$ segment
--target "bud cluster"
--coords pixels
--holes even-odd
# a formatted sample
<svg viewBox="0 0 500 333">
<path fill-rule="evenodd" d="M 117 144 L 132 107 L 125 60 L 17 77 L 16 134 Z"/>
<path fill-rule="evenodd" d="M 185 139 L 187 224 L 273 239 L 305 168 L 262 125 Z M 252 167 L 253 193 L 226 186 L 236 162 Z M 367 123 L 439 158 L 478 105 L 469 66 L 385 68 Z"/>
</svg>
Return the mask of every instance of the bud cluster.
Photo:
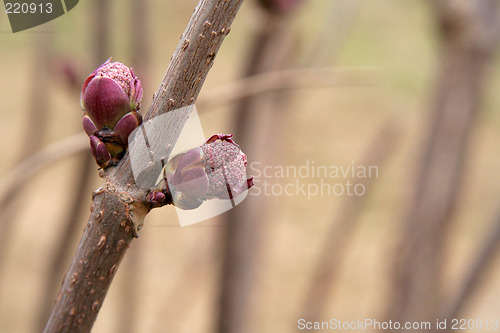
<svg viewBox="0 0 500 333">
<path fill-rule="evenodd" d="M 85 113 L 81 123 L 90 139 L 91 151 L 99 165 L 104 168 L 111 166 L 122 158 L 128 145 L 128 137 L 133 130 L 142 123 L 142 118 L 138 111 L 143 94 L 141 83 L 132 70 L 118 61 L 111 63 L 109 59 L 103 64 L 98 67 L 85 81 L 82 87 L 81 98 L 81 104 Z"/>
</svg>

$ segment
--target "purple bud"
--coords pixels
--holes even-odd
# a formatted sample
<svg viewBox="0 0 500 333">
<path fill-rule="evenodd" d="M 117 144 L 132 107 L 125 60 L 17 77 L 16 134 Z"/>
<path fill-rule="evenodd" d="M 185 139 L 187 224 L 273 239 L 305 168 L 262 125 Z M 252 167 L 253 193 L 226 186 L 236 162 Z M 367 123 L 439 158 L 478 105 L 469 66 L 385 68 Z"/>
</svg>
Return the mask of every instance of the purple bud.
<svg viewBox="0 0 500 333">
<path fill-rule="evenodd" d="M 84 130 L 91 139 L 91 149 L 99 165 L 104 168 L 112 165 L 119 161 L 125 153 L 128 143 L 128 137 L 133 130 L 142 123 L 142 116 L 137 112 L 142 98 L 142 85 L 131 69 L 119 62 L 112 63 L 108 60 L 94 71 L 85 81 L 82 86 L 81 103 L 85 113 L 82 122 Z"/>
<path fill-rule="evenodd" d="M 90 136 L 90 145 L 91 151 L 98 165 L 104 168 L 108 167 L 112 162 L 112 158 L 106 147 L 102 142 L 100 139 L 95 136 L 91 135 L 93 136 Z"/>
<path fill-rule="evenodd" d="M 130 112 L 121 118 L 116 125 L 113 130 L 118 136 L 123 146 L 128 146 L 128 138 L 131 132 L 136 128 L 142 123 L 142 119 L 141 115 L 137 112 Z"/>
<path fill-rule="evenodd" d="M 223 199 L 230 199 L 242 193 L 253 185 L 252 179 L 246 179 L 246 173 L 247 159 L 245 154 L 240 150 L 238 145 L 231 139 L 232 135 L 214 135 L 203 145 L 176 156 L 170 160 L 165 169 L 167 179 L 174 204 L 180 209 L 193 209 L 199 207 L 203 201 L 214 198 Z"/>
<path fill-rule="evenodd" d="M 131 69 L 121 63 L 117 62 L 112 63 L 108 60 L 94 71 L 85 81 L 82 87 L 81 100 L 82 106 L 97 128 L 101 129 L 105 127 L 112 129 L 123 116 L 132 111 L 136 111 L 139 108 L 142 97 L 142 88 L 140 82 Z"/>
<path fill-rule="evenodd" d="M 186 152 L 178 155 L 171 159 L 165 168 L 166 177 L 170 188 L 174 204 L 181 209 L 194 209 L 200 206 L 204 200 L 209 187 L 208 177 L 205 172 L 204 156 L 201 147 L 197 147 Z"/>
<path fill-rule="evenodd" d="M 152 190 L 147 196 L 146 200 L 152 208 L 155 208 L 163 206 L 168 204 L 172 204 L 172 198 L 168 189 L 164 190 Z"/>
<path fill-rule="evenodd" d="M 89 137 L 99 130 L 98 129 L 94 123 L 90 118 L 88 115 L 84 115 L 84 116 L 82 119 L 82 124 L 85 131 Z"/>
</svg>

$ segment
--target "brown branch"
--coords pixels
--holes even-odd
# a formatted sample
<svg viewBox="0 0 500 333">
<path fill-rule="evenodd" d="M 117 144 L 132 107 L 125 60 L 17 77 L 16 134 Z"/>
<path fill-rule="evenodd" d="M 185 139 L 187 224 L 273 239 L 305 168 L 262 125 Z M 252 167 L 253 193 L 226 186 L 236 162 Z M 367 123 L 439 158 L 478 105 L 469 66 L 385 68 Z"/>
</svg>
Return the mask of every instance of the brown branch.
<svg viewBox="0 0 500 333">
<path fill-rule="evenodd" d="M 44 332 L 62 332 L 71 331 L 88 332 L 93 325 L 118 266 L 134 236 L 136 225 L 141 224 L 148 210 L 145 200 L 147 190 L 139 188 L 135 185 L 128 154 L 117 167 L 107 169 L 104 174 L 106 185 L 94 193 L 91 214 L 70 268 L 66 274 L 59 294 Z M 194 103 L 199 93 L 215 57 L 243 0 L 224 1 L 201 0 L 198 5 L 177 47 L 161 84 L 145 117 L 146 120 L 180 107 Z M 166 143 L 173 142 L 176 129 L 182 126 L 185 119 L 177 118 L 165 130 L 170 136 Z"/>
<path fill-rule="evenodd" d="M 429 133 L 424 153 L 418 171 L 418 175 L 412 195 L 412 200 L 403 221 L 405 227 L 396 259 L 394 277 L 394 297 L 391 302 L 392 308 L 388 317 L 398 321 L 426 321 L 435 318 L 441 298 L 439 280 L 440 281 L 446 232 L 453 212 L 463 173 L 466 149 L 483 92 L 486 70 L 496 45 L 490 35 L 498 20 L 496 1 L 432 1 L 436 7 L 442 40 L 442 48 L 440 58 L 440 68 L 433 105 L 433 118 L 429 125 Z"/>
</svg>

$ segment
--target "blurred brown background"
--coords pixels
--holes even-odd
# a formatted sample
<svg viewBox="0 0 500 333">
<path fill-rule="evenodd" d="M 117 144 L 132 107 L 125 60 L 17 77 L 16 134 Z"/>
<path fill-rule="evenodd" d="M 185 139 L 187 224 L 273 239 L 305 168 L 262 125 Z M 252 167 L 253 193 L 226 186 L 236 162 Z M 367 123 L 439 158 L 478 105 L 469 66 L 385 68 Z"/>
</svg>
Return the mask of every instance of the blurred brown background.
<svg viewBox="0 0 500 333">
<path fill-rule="evenodd" d="M 314 321 L 373 319 L 434 322 L 447 316 L 455 304 L 461 305 L 452 317 L 479 320 L 483 324 L 464 331 L 494 332 L 494 320 L 500 321 L 500 280 L 498 240 L 500 189 L 500 94 L 500 68 L 496 45 L 500 17 L 493 1 L 444 1 L 433 3 L 420 0 L 336 1 L 305 0 L 288 12 L 276 13 L 248 0 L 241 8 L 203 88 L 197 107 L 206 135 L 232 132 L 248 157 L 256 184 L 245 201 L 230 213 L 181 229 L 172 206 L 153 210 L 122 263 L 93 328 L 93 332 L 295 332 L 299 318 Z M 88 139 L 81 137 L 41 159 L 32 159 L 37 152 L 82 132 L 79 87 L 88 74 L 109 57 L 132 66 L 145 87 L 142 111 L 146 111 L 197 1 L 92 1 L 81 1 L 76 8 L 56 20 L 24 32 L 11 34 L 6 15 L 0 15 L 0 132 L 4 137 L 0 144 L 0 332 L 39 332 L 66 271 L 88 217 L 91 194 L 101 183 L 95 163 L 88 163 L 88 149 L 79 148 Z M 296 192 L 296 179 L 292 176 L 257 177 L 256 170 L 300 167 L 308 164 L 328 167 L 377 166 L 378 177 L 350 179 L 353 184 L 361 183 L 366 192 L 363 196 L 312 194 L 310 186 L 345 184 L 349 177 L 299 177 L 307 192 Z M 276 77 L 261 77 L 257 83 L 241 82 L 242 77 L 265 72 L 276 72 Z M 266 84 L 264 93 L 248 96 L 242 93 Z M 277 192 L 263 195 L 265 180 Z M 292 196 L 278 191 L 291 183 Z M 33 175 L 30 171 L 47 162 L 47 166 Z"/>
</svg>

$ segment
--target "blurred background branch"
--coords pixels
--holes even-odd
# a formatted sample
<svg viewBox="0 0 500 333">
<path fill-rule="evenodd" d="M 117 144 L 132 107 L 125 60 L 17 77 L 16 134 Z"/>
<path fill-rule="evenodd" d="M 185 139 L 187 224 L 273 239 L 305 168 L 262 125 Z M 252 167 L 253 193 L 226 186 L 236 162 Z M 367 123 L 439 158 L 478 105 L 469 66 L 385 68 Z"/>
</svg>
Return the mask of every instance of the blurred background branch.
<svg viewBox="0 0 500 333">
<path fill-rule="evenodd" d="M 60 235 L 57 240 L 53 255 L 49 255 L 50 261 L 48 265 L 49 271 L 45 278 L 44 295 L 39 306 L 38 325 L 38 331 L 43 331 L 59 288 L 60 284 L 60 278 L 63 274 L 65 269 L 70 263 L 68 254 L 73 252 L 74 240 L 77 232 L 83 225 L 83 221 L 82 217 L 87 208 L 90 201 L 88 195 L 91 191 L 92 180 L 96 179 L 95 170 L 95 161 L 88 148 L 85 153 L 80 158 L 80 162 L 75 173 L 78 181 L 75 186 L 69 194 L 72 199 L 62 223 L 62 230 Z M 104 62 L 109 56 L 110 4 L 108 0 L 93 0 L 93 12 L 97 17 L 97 23 L 94 27 L 91 44 L 93 48 L 94 67 Z M 72 85 L 71 93 L 75 100 L 80 96 L 80 84 Z M 79 76 L 78 83 L 83 82 L 84 78 Z"/>
<path fill-rule="evenodd" d="M 429 120 L 426 143 L 423 147 L 423 155 L 419 163 L 417 178 L 412 193 L 412 199 L 402 222 L 404 229 L 402 234 L 394 268 L 394 298 L 391 303 L 392 307 L 388 318 L 402 322 L 411 321 L 434 321 L 440 305 L 443 301 L 442 286 L 442 269 L 444 262 L 443 254 L 446 247 L 447 235 L 462 182 L 464 166 L 471 132 L 474 127 L 480 103 L 485 87 L 487 70 L 493 54 L 497 47 L 497 38 L 493 38 L 493 33 L 497 28 L 499 19 L 496 1 L 445 1 L 433 2 L 440 34 L 440 57 L 437 81 L 432 104 L 432 116 Z"/>
<path fill-rule="evenodd" d="M 31 67 L 30 86 L 28 91 L 26 119 L 23 120 L 23 131 L 19 138 L 22 142 L 21 146 L 18 150 L 17 162 L 16 164 L 35 153 L 43 144 L 46 139 L 50 116 L 50 93 L 51 91 L 46 83 L 49 79 L 49 74 L 47 70 L 50 64 L 53 51 L 54 38 L 53 33 L 44 28 L 39 36 L 33 39 L 33 55 Z M 15 223 L 21 202 L 10 196 L 5 196 L 0 201 L 0 225 L 4 232 L 0 233 L 0 277 L 2 272 L 3 260 L 2 256 L 7 253 L 10 242 L 10 234 L 15 231 Z M 16 189 L 20 193 L 25 193 L 26 188 L 29 187 L 27 183 L 19 183 Z"/>
<path fill-rule="evenodd" d="M 219 293 L 216 301 L 217 311 L 217 322 L 214 332 L 223 333 L 238 332 L 242 333 L 255 331 L 252 315 L 255 304 L 255 291 L 259 285 L 259 265 L 263 235 L 268 218 L 267 214 L 270 204 L 264 197 L 252 197 L 242 203 L 236 208 L 222 215 L 224 231 L 221 235 L 222 252 L 223 257 L 220 280 L 218 282 Z M 261 9 L 259 18 L 262 22 L 257 31 L 253 34 L 247 57 L 242 65 L 242 74 L 243 79 L 271 71 L 281 70 L 291 62 L 291 42 L 294 36 L 290 28 L 292 15 L 302 1 L 298 0 L 284 1 L 265 0 L 259 2 Z M 256 161 L 271 161 L 273 156 L 277 159 L 277 150 L 283 143 L 282 131 L 284 120 L 277 93 L 266 97 L 250 96 L 240 99 L 233 112 L 235 138 L 244 151 Z"/>
</svg>

